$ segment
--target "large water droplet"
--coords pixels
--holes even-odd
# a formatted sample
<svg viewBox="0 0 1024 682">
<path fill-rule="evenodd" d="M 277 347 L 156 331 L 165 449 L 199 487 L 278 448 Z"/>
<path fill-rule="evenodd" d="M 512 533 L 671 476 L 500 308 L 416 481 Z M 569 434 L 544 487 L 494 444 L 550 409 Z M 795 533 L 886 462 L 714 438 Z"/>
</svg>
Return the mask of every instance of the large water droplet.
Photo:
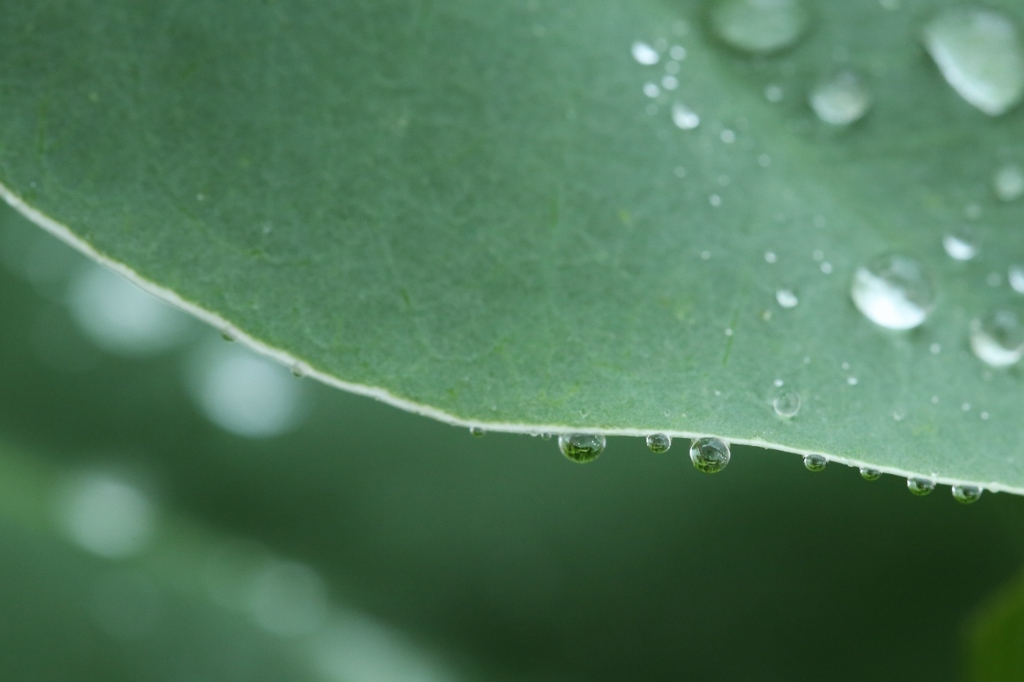
<svg viewBox="0 0 1024 682">
<path fill-rule="evenodd" d="M 978 253 L 978 245 L 972 230 L 965 228 L 960 228 L 945 235 L 942 241 L 944 249 L 948 256 L 958 261 L 968 261 L 973 259 Z"/>
<path fill-rule="evenodd" d="M 706 437 L 694 440 L 690 447 L 690 457 L 695 467 L 701 472 L 711 474 L 719 472 L 727 466 L 731 457 L 730 449 L 727 443 L 717 438 Z"/>
<path fill-rule="evenodd" d="M 559 436 L 558 442 L 561 452 L 570 460 L 579 463 L 585 463 L 593 461 L 602 453 L 606 445 L 606 440 L 603 435 L 593 434 L 565 434 Z"/>
<path fill-rule="evenodd" d="M 785 418 L 793 418 L 799 413 L 801 405 L 801 399 L 798 393 L 790 389 L 783 389 L 778 392 L 773 399 L 772 405 L 775 412 L 778 416 Z"/>
<path fill-rule="evenodd" d="M 900 330 L 915 328 L 924 322 L 929 313 L 933 298 L 932 286 L 921 264 L 913 258 L 894 254 L 879 257 L 856 270 L 851 290 L 851 296 L 858 309 L 872 322 L 886 328 Z"/>
<path fill-rule="evenodd" d="M 819 84 L 811 93 L 809 99 L 812 108 L 819 119 L 826 123 L 839 126 L 849 125 L 860 119 L 866 114 L 872 103 L 871 93 L 861 79 L 852 71 L 844 71 Z"/>
<path fill-rule="evenodd" d="M 963 504 L 971 504 L 977 501 L 982 496 L 982 489 L 976 486 L 964 485 L 957 485 L 952 488 L 953 497 L 959 502 Z"/>
<path fill-rule="evenodd" d="M 1024 92 L 1024 53 L 1016 27 L 1010 18 L 998 11 L 975 6 L 949 8 L 941 12 L 926 25 L 923 34 L 925 46 L 946 80 L 962 98 L 983 112 L 993 116 L 1002 114 L 1019 102 Z"/>
<path fill-rule="evenodd" d="M 662 433 L 658 433 L 647 436 L 646 441 L 647 446 L 653 453 L 662 453 L 666 452 L 670 449 L 672 441 L 670 436 Z"/>
<path fill-rule="evenodd" d="M 907 486 L 909 491 L 916 496 L 925 496 L 931 493 L 935 487 L 935 483 L 929 479 L 917 477 L 907 478 Z"/>
<path fill-rule="evenodd" d="M 672 119 L 674 124 L 679 128 L 683 130 L 691 130 L 697 128 L 700 122 L 700 118 L 698 114 L 681 103 L 675 103 L 672 108 Z"/>
<path fill-rule="evenodd" d="M 812 472 L 818 472 L 823 471 L 826 467 L 828 462 L 826 458 L 820 455 L 812 454 L 804 457 L 803 462 L 805 467 Z"/>
<path fill-rule="evenodd" d="M 800 0 L 720 0 L 713 6 L 710 17 L 712 29 L 719 38 L 732 47 L 750 53 L 763 54 L 775 52 L 793 46 L 809 26 L 810 16 Z"/>
<path fill-rule="evenodd" d="M 658 63 L 660 59 L 660 55 L 652 46 L 645 42 L 641 41 L 635 41 L 631 47 L 631 52 L 634 59 L 641 65 L 654 65 Z"/>
<path fill-rule="evenodd" d="M 996 195 L 1000 200 L 1008 202 L 1018 199 L 1024 195 L 1024 169 L 1019 165 L 1015 163 L 1011 163 L 1002 166 L 996 170 L 993 176 L 993 188 Z"/>
<path fill-rule="evenodd" d="M 982 318 L 971 321 L 970 344 L 975 355 L 984 362 L 993 367 L 1007 367 L 1016 363 L 1024 356 L 1024 328 L 1017 313 L 1007 310 L 998 310 Z"/>
<path fill-rule="evenodd" d="M 860 474 L 864 480 L 869 481 L 878 481 L 881 477 L 881 472 L 875 469 L 867 467 L 860 468 Z"/>
</svg>

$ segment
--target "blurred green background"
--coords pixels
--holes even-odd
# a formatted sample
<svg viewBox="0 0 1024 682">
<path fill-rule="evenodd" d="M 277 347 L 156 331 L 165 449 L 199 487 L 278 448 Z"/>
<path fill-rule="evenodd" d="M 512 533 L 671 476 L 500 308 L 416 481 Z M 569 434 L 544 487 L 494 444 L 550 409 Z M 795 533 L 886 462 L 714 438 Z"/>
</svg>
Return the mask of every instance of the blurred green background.
<svg viewBox="0 0 1024 682">
<path fill-rule="evenodd" d="M 0 680 L 333 680 L 344 682 L 495 680 L 953 680 L 962 678 L 961 641 L 972 613 L 1024 565 L 1024 499 L 990 494 L 969 508 L 956 504 L 945 487 L 924 499 L 909 496 L 901 479 L 864 483 L 853 469 L 834 465 L 821 474 L 807 473 L 797 456 L 736 447 L 729 469 L 713 478 L 694 471 L 682 442 L 665 455 L 651 455 L 639 440 L 613 439 L 599 460 L 583 467 L 564 460 L 553 440 L 496 434 L 480 437 L 325 387 L 250 358 L 247 351 L 135 294 L 6 208 L 0 216 L 0 353 Z"/>
</svg>

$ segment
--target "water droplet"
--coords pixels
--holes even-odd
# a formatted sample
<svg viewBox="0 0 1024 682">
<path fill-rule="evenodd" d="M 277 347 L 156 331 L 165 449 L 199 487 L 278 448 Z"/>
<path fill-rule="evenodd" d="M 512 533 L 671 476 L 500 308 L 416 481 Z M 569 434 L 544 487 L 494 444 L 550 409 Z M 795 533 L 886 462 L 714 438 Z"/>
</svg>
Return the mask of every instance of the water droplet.
<svg viewBox="0 0 1024 682">
<path fill-rule="evenodd" d="M 291 372 L 294 377 L 299 378 L 304 378 L 306 375 L 306 371 L 302 365 L 296 363 L 291 366 Z"/>
<path fill-rule="evenodd" d="M 811 17 L 800 0 L 719 0 L 712 9 L 710 18 L 712 28 L 717 37 L 732 47 L 748 53 L 763 54 L 775 52 L 794 45 L 807 29 Z"/>
<path fill-rule="evenodd" d="M 903 330 L 915 328 L 923 323 L 927 317 L 933 299 L 932 286 L 922 266 L 918 261 L 906 256 L 891 254 L 882 256 L 857 269 L 851 289 L 851 296 L 857 308 L 870 320 L 880 326 L 890 329 Z"/>
<path fill-rule="evenodd" d="M 730 449 L 727 443 L 717 438 L 706 437 L 694 440 L 690 447 L 689 454 L 694 465 L 700 472 L 711 474 L 719 472 L 727 466 L 731 457 Z"/>
<path fill-rule="evenodd" d="M 1019 293 L 1024 294 L 1024 265 L 1014 265 L 1009 268 L 1008 273 L 1008 280 L 1012 288 Z"/>
<path fill-rule="evenodd" d="M 633 57 L 640 65 L 654 65 L 658 63 L 660 59 L 660 55 L 652 46 L 645 42 L 637 41 L 632 44 L 631 51 Z"/>
<path fill-rule="evenodd" d="M 1024 169 L 1019 165 L 1015 163 L 1011 163 L 1002 166 L 996 170 L 993 176 L 993 185 L 995 194 L 1000 200 L 1008 202 L 1017 200 L 1024 195 Z"/>
<path fill-rule="evenodd" d="M 776 292 L 776 300 L 781 307 L 788 309 L 794 308 L 798 305 L 799 301 L 796 295 L 790 289 L 781 289 Z"/>
<path fill-rule="evenodd" d="M 897 422 L 903 422 L 906 418 L 906 411 L 902 408 L 896 408 L 891 414 L 893 420 Z"/>
<path fill-rule="evenodd" d="M 684 46 L 678 45 L 673 45 L 669 51 L 669 55 L 673 60 L 677 61 L 683 61 L 687 56 L 687 51 Z"/>
<path fill-rule="evenodd" d="M 964 228 L 946 234 L 943 238 L 943 247 L 948 256 L 958 261 L 968 261 L 974 258 L 978 252 L 978 248 L 977 243 L 972 232 Z"/>
<path fill-rule="evenodd" d="M 803 461 L 804 465 L 810 472 L 818 472 L 823 471 L 826 467 L 828 462 L 826 458 L 820 455 L 814 454 L 804 456 Z"/>
<path fill-rule="evenodd" d="M 721 196 L 716 194 L 711 194 L 708 198 L 710 205 L 717 208 L 721 206 L 722 202 Z"/>
<path fill-rule="evenodd" d="M 484 436 L 486 432 L 483 428 L 479 427 L 470 427 L 469 431 L 471 436 L 475 438 L 480 438 Z"/>
<path fill-rule="evenodd" d="M 848 376 L 847 381 L 848 385 L 853 386 L 857 385 L 859 382 L 857 378 L 852 376 Z"/>
<path fill-rule="evenodd" d="M 663 89 L 669 91 L 677 89 L 679 83 L 676 77 L 671 75 L 667 75 L 662 78 L 661 83 Z"/>
<path fill-rule="evenodd" d="M 841 363 L 841 369 L 846 370 L 850 370 L 850 363 L 845 361 Z"/>
<path fill-rule="evenodd" d="M 789 419 L 795 417 L 799 413 L 801 406 L 801 399 L 798 393 L 790 389 L 786 389 L 778 392 L 773 399 L 772 405 L 775 412 L 778 416 Z"/>
<path fill-rule="evenodd" d="M 726 129 L 721 132 L 719 136 L 722 142 L 726 144 L 731 144 L 735 142 L 736 138 L 736 134 L 733 130 Z"/>
<path fill-rule="evenodd" d="M 935 483 L 929 479 L 917 477 L 907 478 L 907 486 L 909 491 L 916 496 L 925 496 L 931 493 L 935 487 Z"/>
<path fill-rule="evenodd" d="M 658 85 L 652 82 L 648 82 L 643 85 L 643 92 L 647 97 L 654 98 L 658 97 L 660 93 L 660 89 Z"/>
<path fill-rule="evenodd" d="M 670 449 L 672 441 L 670 436 L 662 433 L 658 433 L 647 436 L 646 441 L 647 446 L 652 452 L 660 454 L 666 452 Z"/>
<path fill-rule="evenodd" d="M 982 494 L 982 489 L 978 487 L 969 485 L 957 485 L 952 487 L 952 495 L 957 501 L 963 504 L 971 504 L 979 500 Z"/>
<path fill-rule="evenodd" d="M 784 380 L 780 379 L 775 379 L 777 380 L 774 380 L 773 384 L 776 388 L 780 388 L 784 386 L 785 384 Z"/>
<path fill-rule="evenodd" d="M 685 167 L 679 166 L 674 169 L 674 173 L 677 177 L 681 179 L 686 177 L 687 173 Z"/>
<path fill-rule="evenodd" d="M 930 351 L 933 355 L 937 355 L 941 353 L 941 345 L 938 343 L 932 343 L 930 346 Z"/>
<path fill-rule="evenodd" d="M 681 103 L 674 103 L 672 109 L 672 119 L 674 124 L 679 128 L 683 130 L 691 130 L 697 128 L 700 122 L 700 118 L 698 114 Z"/>
<path fill-rule="evenodd" d="M 561 452 L 569 459 L 574 462 L 581 463 L 591 462 L 602 453 L 606 445 L 606 440 L 603 435 L 589 434 L 567 434 L 559 436 L 558 442 Z"/>
<path fill-rule="evenodd" d="M 875 469 L 867 467 L 862 467 L 864 468 L 860 468 L 860 474 L 863 479 L 867 481 L 878 481 L 881 477 L 881 472 Z"/>
<path fill-rule="evenodd" d="M 826 261 L 821 263 L 820 268 L 821 272 L 827 275 L 832 273 L 834 267 L 830 263 Z"/>
<path fill-rule="evenodd" d="M 767 263 L 772 264 L 777 263 L 777 256 L 774 252 L 768 251 L 764 253 L 764 258 Z M 1024 269 L 1022 269 L 1022 281 L 1024 281 Z"/>
<path fill-rule="evenodd" d="M 758 156 L 757 161 L 758 165 L 762 167 L 762 168 L 766 168 L 770 166 L 772 161 L 770 155 L 766 154 L 762 154 Z"/>
<path fill-rule="evenodd" d="M 975 6 L 950 8 L 941 12 L 926 25 L 923 34 L 925 46 L 947 82 L 966 101 L 983 112 L 992 116 L 1000 115 L 1018 103 L 1024 93 L 1024 53 L 1016 27 L 1010 18 L 998 11 Z"/>
<path fill-rule="evenodd" d="M 540 438 L 545 441 L 547 441 L 551 439 L 553 434 L 549 433 L 540 433 Z"/>
<path fill-rule="evenodd" d="M 809 99 L 811 107 L 820 120 L 831 125 L 842 126 L 850 125 L 863 117 L 869 109 L 872 103 L 871 93 L 858 75 L 850 71 L 843 71 L 816 86 L 811 93 Z"/>
<path fill-rule="evenodd" d="M 221 333 L 221 339 L 226 342 L 235 342 L 234 336 L 230 333 L 225 331 Z"/>
<path fill-rule="evenodd" d="M 961 406 L 962 411 L 966 412 L 970 411 L 971 407 L 970 403 L 969 403 L 964 402 Z"/>
<path fill-rule="evenodd" d="M 765 87 L 764 94 L 765 98 L 770 102 L 775 103 L 781 102 L 784 96 L 784 91 L 780 86 L 772 84 Z"/>
<path fill-rule="evenodd" d="M 727 337 L 729 337 L 733 336 L 734 331 L 730 328 L 726 328 L 724 332 Z"/>
<path fill-rule="evenodd" d="M 1024 354 L 1024 328 L 1017 314 L 1008 310 L 998 310 L 983 318 L 971 321 L 970 344 L 975 355 L 984 362 L 993 367 L 1007 367 L 1018 362 Z"/>
<path fill-rule="evenodd" d="M 980 418 L 987 421 L 990 417 L 989 413 L 986 411 L 984 411 L 980 413 Z"/>
</svg>

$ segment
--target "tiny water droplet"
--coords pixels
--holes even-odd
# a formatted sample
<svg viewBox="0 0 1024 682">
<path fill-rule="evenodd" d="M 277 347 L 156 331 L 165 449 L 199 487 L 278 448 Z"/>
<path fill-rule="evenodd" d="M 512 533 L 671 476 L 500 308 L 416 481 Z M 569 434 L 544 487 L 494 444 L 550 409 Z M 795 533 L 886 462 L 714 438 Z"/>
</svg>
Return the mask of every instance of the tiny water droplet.
<svg viewBox="0 0 1024 682">
<path fill-rule="evenodd" d="M 977 243 L 972 232 L 965 229 L 961 229 L 946 234 L 943 238 L 943 247 L 948 256 L 958 261 L 968 261 L 974 258 L 978 252 L 978 248 Z"/>
<path fill-rule="evenodd" d="M 848 376 L 847 381 L 848 385 L 852 386 L 856 386 L 859 382 L 857 378 L 852 376 Z"/>
<path fill-rule="evenodd" d="M 957 501 L 963 504 L 971 504 L 979 500 L 982 494 L 982 489 L 978 487 L 969 485 L 957 485 L 952 487 L 952 495 Z"/>
<path fill-rule="evenodd" d="M 907 486 L 909 491 L 916 496 L 925 496 L 931 493 L 935 487 L 935 483 L 929 479 L 917 477 L 907 478 Z"/>
<path fill-rule="evenodd" d="M 647 436 L 646 443 L 649 450 L 658 454 L 666 452 L 670 449 L 672 441 L 670 436 L 662 433 L 657 433 Z"/>
<path fill-rule="evenodd" d="M 775 413 L 780 417 L 788 419 L 792 418 L 798 415 L 801 407 L 801 399 L 798 393 L 790 389 L 786 389 L 778 392 L 774 397 L 772 403 Z"/>
<path fill-rule="evenodd" d="M 837 126 L 846 126 L 858 121 L 867 113 L 872 103 L 871 93 L 858 75 L 851 71 L 843 71 L 817 85 L 810 94 L 809 100 L 812 108 L 819 119 L 826 123 Z"/>
<path fill-rule="evenodd" d="M 834 267 L 830 263 L 826 261 L 821 263 L 820 268 L 821 272 L 827 275 L 832 273 Z"/>
<path fill-rule="evenodd" d="M 1024 265 L 1014 265 L 1009 268 L 1008 273 L 1008 280 L 1012 288 L 1019 293 L 1024 294 Z"/>
<path fill-rule="evenodd" d="M 1019 102 L 1024 92 L 1024 54 L 1017 28 L 1009 17 L 998 11 L 976 6 L 959 6 L 940 11 L 924 28 L 923 37 L 926 48 L 948 84 L 966 101 L 988 115 L 995 116 L 1002 114 Z"/>
<path fill-rule="evenodd" d="M 970 411 L 971 407 L 970 403 L 969 403 L 964 402 L 961 406 L 962 411 L 966 412 Z"/>
<path fill-rule="evenodd" d="M 1006 367 L 1016 364 L 1024 355 L 1024 327 L 1016 313 L 1008 310 L 998 310 L 981 319 L 976 319 L 971 322 L 970 343 L 972 350 L 977 357 L 992 367 Z"/>
<path fill-rule="evenodd" d="M 679 83 L 677 78 L 671 75 L 667 75 L 662 78 L 661 83 L 662 88 L 667 91 L 671 91 L 677 89 Z"/>
<path fill-rule="evenodd" d="M 660 55 L 652 46 L 645 42 L 637 41 L 632 44 L 631 49 L 632 56 L 639 64 L 648 66 L 657 64 L 660 59 Z"/>
<path fill-rule="evenodd" d="M 850 366 L 849 362 L 842 362 L 841 365 L 841 369 L 845 370 L 849 370 Z"/>
<path fill-rule="evenodd" d="M 810 16 L 800 0 L 719 0 L 712 8 L 710 17 L 712 29 L 719 39 L 734 48 L 751 54 L 765 54 L 780 51 L 795 44 L 805 32 L 810 22 Z"/>
<path fill-rule="evenodd" d="M 296 363 L 292 365 L 291 370 L 292 375 L 298 378 L 302 378 L 306 376 L 306 372 L 302 366 Z"/>
<path fill-rule="evenodd" d="M 997 169 L 993 176 L 993 185 L 996 196 L 1001 200 L 1007 202 L 1015 201 L 1024 195 L 1024 169 L 1019 165 L 1015 163 L 1010 163 L 1004 165 Z"/>
<path fill-rule="evenodd" d="M 893 411 L 891 415 L 894 421 L 901 422 L 905 420 L 907 415 L 905 410 L 901 408 L 898 408 Z"/>
<path fill-rule="evenodd" d="M 804 456 L 803 461 L 805 468 L 812 472 L 822 472 L 826 467 L 828 462 L 826 458 L 820 455 L 814 454 Z"/>
<path fill-rule="evenodd" d="M 687 54 L 687 50 L 683 46 L 679 45 L 673 45 L 669 51 L 670 58 L 676 61 L 682 61 L 686 58 Z"/>
<path fill-rule="evenodd" d="M 674 173 L 677 177 L 681 179 L 686 177 L 687 173 L 685 167 L 679 166 L 674 169 Z"/>
<path fill-rule="evenodd" d="M 906 330 L 920 326 L 928 316 L 933 298 L 932 287 L 921 263 L 909 257 L 895 254 L 879 256 L 865 266 L 861 266 L 856 271 L 851 290 L 851 296 L 857 308 L 872 322 L 887 329 Z"/>
<path fill-rule="evenodd" d="M 784 380 L 780 379 L 773 380 L 773 384 L 776 388 L 780 388 L 784 386 L 785 384 Z"/>
<path fill-rule="evenodd" d="M 788 309 L 795 308 L 799 302 L 797 296 L 790 289 L 781 289 L 776 292 L 776 300 L 781 307 Z"/>
<path fill-rule="evenodd" d="M 932 396 L 929 401 L 933 404 L 938 404 L 939 402 L 939 397 L 937 396 Z"/>
<path fill-rule="evenodd" d="M 932 343 L 930 346 L 930 351 L 933 355 L 937 355 L 941 353 L 941 345 L 938 343 Z"/>
<path fill-rule="evenodd" d="M 824 255 L 823 251 L 819 250 L 812 251 L 812 258 L 816 261 L 820 262 L 824 259 Z"/>
<path fill-rule="evenodd" d="M 693 440 L 689 452 L 691 460 L 696 468 L 701 472 L 711 474 L 719 472 L 727 466 L 731 457 L 730 448 L 725 442 L 716 438 L 707 437 Z"/>
<path fill-rule="evenodd" d="M 768 251 L 764 253 L 764 258 L 767 263 L 772 264 L 777 263 L 777 256 L 774 252 Z M 1024 269 L 1022 269 L 1022 281 L 1024 281 Z"/>
<path fill-rule="evenodd" d="M 766 154 L 762 154 L 758 156 L 757 161 L 758 165 L 762 167 L 762 168 L 766 168 L 770 166 L 772 161 L 770 155 Z"/>
<path fill-rule="evenodd" d="M 708 197 L 710 205 L 717 208 L 721 206 L 722 202 L 721 195 L 713 194 Z"/>
<path fill-rule="evenodd" d="M 604 451 L 607 442 L 603 435 L 591 434 L 566 434 L 559 436 L 558 442 L 561 452 L 570 460 L 577 463 L 588 463 L 597 458 Z"/>
<path fill-rule="evenodd" d="M 867 481 L 878 481 L 881 477 L 881 472 L 875 469 L 867 467 L 862 467 L 864 468 L 860 468 L 860 474 L 863 479 Z"/>
<path fill-rule="evenodd" d="M 553 434 L 549 433 L 540 433 L 540 438 L 545 441 L 547 441 L 551 439 Z"/>
<path fill-rule="evenodd" d="M 721 132 L 719 136 L 722 142 L 728 144 L 733 144 L 736 140 L 736 134 L 733 130 L 726 129 Z"/>
<path fill-rule="evenodd" d="M 764 96 L 769 102 L 776 103 L 781 102 L 784 96 L 784 91 L 779 85 L 770 84 L 764 88 Z"/>
<path fill-rule="evenodd" d="M 980 413 L 980 418 L 987 421 L 990 417 L 989 413 L 986 411 L 984 411 Z"/>
<path fill-rule="evenodd" d="M 480 438 L 484 436 L 485 432 L 483 428 L 479 427 L 471 427 L 469 430 L 471 436 L 475 438 Z"/>
<path fill-rule="evenodd" d="M 679 128 L 683 130 L 692 130 L 698 127 L 700 120 L 699 115 L 691 109 L 684 105 L 677 102 L 672 106 L 672 119 L 674 124 Z"/>
<path fill-rule="evenodd" d="M 235 342 L 235 338 L 234 337 L 231 333 L 227 332 L 222 332 L 221 337 L 224 341 L 229 342 Z"/>
<path fill-rule="evenodd" d="M 643 85 L 643 92 L 647 97 L 654 98 L 658 97 L 660 93 L 660 89 L 658 85 L 652 82 L 648 82 Z"/>
</svg>

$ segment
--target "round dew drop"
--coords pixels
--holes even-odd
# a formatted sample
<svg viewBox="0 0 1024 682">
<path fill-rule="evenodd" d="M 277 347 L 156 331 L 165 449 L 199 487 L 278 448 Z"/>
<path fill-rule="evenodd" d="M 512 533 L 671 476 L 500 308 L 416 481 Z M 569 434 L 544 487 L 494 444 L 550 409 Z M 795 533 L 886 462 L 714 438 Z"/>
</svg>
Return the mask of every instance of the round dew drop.
<svg viewBox="0 0 1024 682">
<path fill-rule="evenodd" d="M 773 398 L 772 405 L 775 412 L 778 416 L 787 419 L 795 417 L 799 413 L 801 406 L 801 400 L 799 394 L 789 389 L 785 389 L 778 392 Z"/>
<path fill-rule="evenodd" d="M 907 486 L 909 491 L 916 496 L 925 496 L 931 493 L 935 487 L 935 483 L 929 479 L 913 477 L 915 478 L 907 478 Z"/>
<path fill-rule="evenodd" d="M 646 445 L 651 452 L 659 454 L 666 452 L 670 449 L 672 441 L 670 436 L 662 433 L 658 433 L 647 436 L 646 441 Z"/>
<path fill-rule="evenodd" d="M 720 0 L 713 5 L 710 16 L 711 26 L 716 36 L 731 47 L 752 54 L 766 54 L 776 52 L 795 45 L 806 31 L 810 22 L 810 15 L 800 0 Z"/>
<path fill-rule="evenodd" d="M 961 229 L 947 234 L 943 237 L 943 247 L 948 256 L 958 261 L 969 261 L 976 257 L 978 250 L 978 245 L 972 233 L 965 229 Z"/>
<path fill-rule="evenodd" d="M 711 474 L 719 472 L 727 466 L 732 456 L 728 444 L 717 438 L 706 437 L 697 439 L 692 442 L 689 452 L 691 460 L 696 468 L 701 472 Z"/>
<path fill-rule="evenodd" d="M 913 258 L 895 254 L 889 254 L 876 258 L 868 264 L 857 269 L 851 288 L 851 297 L 857 308 L 872 322 L 887 329 L 904 330 L 911 329 L 921 325 L 929 314 L 933 299 L 932 285 L 921 264 Z"/>
<path fill-rule="evenodd" d="M 672 109 L 672 119 L 674 124 L 679 128 L 683 130 L 692 130 L 698 127 L 700 123 L 700 118 L 698 114 L 681 103 L 674 103 Z"/>
<path fill-rule="evenodd" d="M 597 458 L 604 451 L 607 442 L 603 435 L 593 434 L 566 434 L 559 436 L 558 442 L 561 452 L 570 460 L 577 463 L 588 463 Z"/>
<path fill-rule="evenodd" d="M 952 487 L 952 495 L 957 501 L 963 504 L 971 504 L 977 501 L 982 496 L 982 489 L 976 486 L 964 485 L 958 485 Z"/>
<path fill-rule="evenodd" d="M 635 61 L 642 65 L 648 66 L 657 64 L 660 59 L 660 55 L 652 46 L 645 42 L 637 41 L 631 45 L 631 52 Z"/>
<path fill-rule="evenodd" d="M 1001 167 L 993 174 L 993 186 L 996 197 L 1005 202 L 1015 201 L 1024 195 L 1024 170 L 1018 164 L 1012 163 Z"/>
<path fill-rule="evenodd" d="M 826 458 L 820 455 L 812 454 L 804 457 L 803 461 L 805 468 L 812 472 L 822 472 L 826 467 L 828 462 Z"/>
<path fill-rule="evenodd" d="M 867 467 L 860 468 L 860 474 L 863 479 L 867 481 L 878 481 L 881 477 L 881 472 L 875 469 Z"/>
<path fill-rule="evenodd" d="M 923 36 L 925 47 L 949 85 L 967 102 L 992 117 L 1003 114 L 1018 103 L 1024 95 L 1024 51 L 1017 28 L 1011 19 L 1001 12 L 978 6 L 960 6 L 943 10 L 924 27 Z"/>
<path fill-rule="evenodd" d="M 971 321 L 970 342 L 972 350 L 977 357 L 990 366 L 999 368 L 1014 365 L 1024 357 L 1024 326 L 1016 313 L 1008 310 L 998 310 L 983 318 Z"/>
<path fill-rule="evenodd" d="M 776 292 L 776 300 L 781 307 L 788 309 L 794 308 L 798 305 L 799 299 L 793 291 L 788 289 L 781 289 Z"/>
<path fill-rule="evenodd" d="M 850 71 L 844 71 L 819 84 L 810 94 L 809 101 L 812 108 L 819 119 L 826 123 L 837 126 L 849 125 L 861 119 L 871 107 L 872 99 L 870 92 L 859 76 Z"/>
</svg>

